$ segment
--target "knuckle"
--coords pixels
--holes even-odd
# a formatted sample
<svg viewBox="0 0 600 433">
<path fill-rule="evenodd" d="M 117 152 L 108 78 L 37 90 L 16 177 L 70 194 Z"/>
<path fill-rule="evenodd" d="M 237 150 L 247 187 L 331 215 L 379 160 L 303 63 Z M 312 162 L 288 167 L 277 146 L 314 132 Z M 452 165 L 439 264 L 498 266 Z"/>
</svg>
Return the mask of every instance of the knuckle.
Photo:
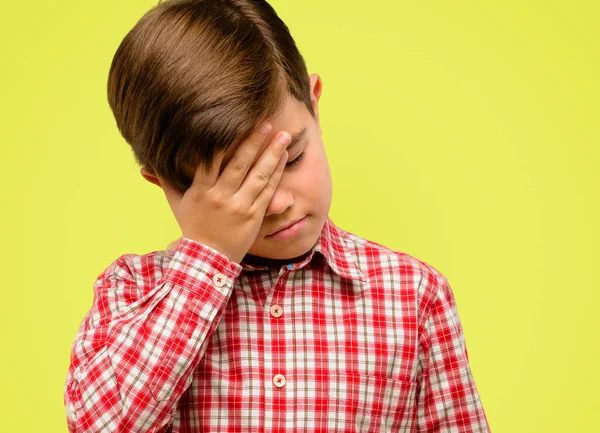
<svg viewBox="0 0 600 433">
<path fill-rule="evenodd" d="M 248 165 L 243 161 L 238 159 L 234 161 L 233 162 L 233 167 L 236 172 L 238 172 L 242 173 L 246 171 Z"/>
<path fill-rule="evenodd" d="M 264 190 L 267 190 L 269 192 L 273 191 L 275 189 L 275 185 L 271 180 L 269 183 L 268 181 L 264 188 Z"/>
<path fill-rule="evenodd" d="M 231 212 L 235 214 L 236 215 L 242 215 L 246 213 L 246 212 L 242 203 L 240 202 L 234 202 L 231 207 Z"/>
<path fill-rule="evenodd" d="M 267 182 L 267 183 L 263 189 L 263 192 L 266 192 L 267 194 L 268 195 L 272 193 L 275 189 L 275 184 L 274 186 L 273 182 Z"/>
<path fill-rule="evenodd" d="M 252 149 L 253 150 L 258 151 L 262 146 L 262 145 L 261 141 L 257 139 L 258 138 L 254 136 L 249 139 L 249 145 Z"/>
<path fill-rule="evenodd" d="M 223 193 L 222 193 L 218 191 L 213 191 L 212 190 L 210 199 L 213 207 L 218 209 L 224 206 L 226 202 L 226 198 Z"/>
<path fill-rule="evenodd" d="M 258 180 L 262 183 L 268 182 L 270 178 L 270 173 L 269 173 L 264 170 L 260 169 L 256 171 L 255 176 Z"/>
<path fill-rule="evenodd" d="M 203 200 L 203 192 L 198 190 L 190 190 L 190 194 L 193 202 L 197 203 Z"/>
</svg>

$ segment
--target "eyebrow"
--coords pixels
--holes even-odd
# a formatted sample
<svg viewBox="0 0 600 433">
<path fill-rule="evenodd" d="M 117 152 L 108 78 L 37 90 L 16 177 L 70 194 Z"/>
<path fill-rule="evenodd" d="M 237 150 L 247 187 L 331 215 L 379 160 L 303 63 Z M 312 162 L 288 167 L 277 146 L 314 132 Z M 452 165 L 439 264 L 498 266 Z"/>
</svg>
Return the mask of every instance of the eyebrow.
<svg viewBox="0 0 600 433">
<path fill-rule="evenodd" d="M 308 127 L 304 127 L 302 130 L 294 134 L 290 134 L 292 138 L 286 149 L 287 150 L 293 147 L 299 143 L 304 137 L 306 133 Z"/>
</svg>

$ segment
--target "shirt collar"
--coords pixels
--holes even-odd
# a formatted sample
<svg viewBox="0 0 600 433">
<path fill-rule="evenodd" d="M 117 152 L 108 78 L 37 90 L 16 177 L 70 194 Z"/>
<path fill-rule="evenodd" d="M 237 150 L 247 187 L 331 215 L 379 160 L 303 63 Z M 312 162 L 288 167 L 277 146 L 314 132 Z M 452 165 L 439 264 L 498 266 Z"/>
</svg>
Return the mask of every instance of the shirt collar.
<svg viewBox="0 0 600 433">
<path fill-rule="evenodd" d="M 355 255 L 355 251 L 350 247 L 351 243 L 346 237 L 346 232 L 335 225 L 329 216 L 328 216 L 317 241 L 306 258 L 296 263 L 291 263 L 287 266 L 293 270 L 300 269 L 312 260 L 314 256 L 317 252 L 323 256 L 328 266 L 339 276 L 349 279 L 367 281 L 357 265 L 357 259 Z M 269 268 L 264 266 L 256 266 L 247 264 L 242 261 L 240 264 L 244 270 L 264 270 Z"/>
</svg>

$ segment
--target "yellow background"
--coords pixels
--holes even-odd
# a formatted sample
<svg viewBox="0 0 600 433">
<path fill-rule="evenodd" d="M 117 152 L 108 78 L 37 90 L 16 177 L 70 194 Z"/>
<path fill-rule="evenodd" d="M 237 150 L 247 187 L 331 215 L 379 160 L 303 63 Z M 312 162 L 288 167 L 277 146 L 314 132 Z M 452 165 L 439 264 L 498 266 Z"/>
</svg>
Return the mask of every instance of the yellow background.
<svg viewBox="0 0 600 433">
<path fill-rule="evenodd" d="M 322 75 L 321 117 L 334 186 L 331 218 L 342 228 L 426 261 L 448 277 L 456 296 L 473 371 L 493 433 L 599 432 L 600 344 L 598 311 L 600 282 L 599 223 L 600 10 L 597 1 L 373 1 L 364 3 L 312 0 L 296 1 L 272 0 L 272 4 L 290 28 L 311 71 Z M 112 56 L 124 35 L 156 1 L 139 0 L 90 2 L 66 1 L 4 2 L 0 28 L 2 51 L 1 85 L 3 293 L 0 321 L 2 344 L 2 432 L 67 432 L 62 394 L 72 342 L 83 316 L 91 306 L 95 277 L 124 252 L 142 254 L 164 248 L 181 233 L 161 190 L 143 179 L 126 142 L 120 137 L 106 99 L 106 80 Z"/>
</svg>

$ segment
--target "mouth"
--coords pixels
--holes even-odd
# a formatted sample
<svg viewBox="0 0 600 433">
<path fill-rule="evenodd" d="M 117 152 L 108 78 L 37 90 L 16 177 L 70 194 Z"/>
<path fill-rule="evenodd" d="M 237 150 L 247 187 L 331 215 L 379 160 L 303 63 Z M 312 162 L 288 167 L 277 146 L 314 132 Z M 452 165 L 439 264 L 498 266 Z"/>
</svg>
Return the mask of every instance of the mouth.
<svg viewBox="0 0 600 433">
<path fill-rule="evenodd" d="M 285 230 L 294 225 L 298 222 L 302 220 L 306 217 L 306 215 L 302 217 L 298 219 L 297 219 L 285 224 L 285 225 L 276 230 L 277 231 L 270 233 L 272 234 L 267 235 L 267 237 L 276 235 L 276 234 Z"/>
</svg>

